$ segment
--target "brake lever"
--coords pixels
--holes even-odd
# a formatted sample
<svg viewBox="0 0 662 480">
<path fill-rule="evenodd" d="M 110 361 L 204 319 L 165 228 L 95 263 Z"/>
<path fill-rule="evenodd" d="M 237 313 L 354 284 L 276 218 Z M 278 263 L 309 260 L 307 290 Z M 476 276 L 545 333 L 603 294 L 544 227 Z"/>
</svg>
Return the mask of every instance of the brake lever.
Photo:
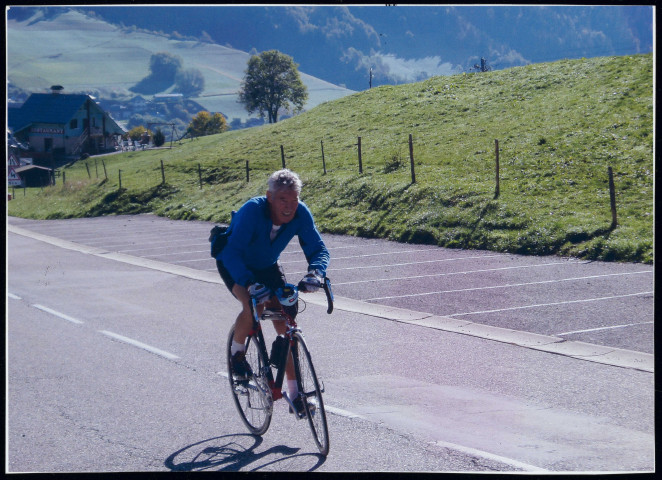
<svg viewBox="0 0 662 480">
<path fill-rule="evenodd" d="M 331 314 L 333 310 L 334 306 L 333 304 L 334 300 L 333 292 L 332 292 L 330 279 L 326 277 L 324 277 L 324 282 L 323 286 L 327 299 L 328 306 L 327 313 L 327 314 Z"/>
</svg>

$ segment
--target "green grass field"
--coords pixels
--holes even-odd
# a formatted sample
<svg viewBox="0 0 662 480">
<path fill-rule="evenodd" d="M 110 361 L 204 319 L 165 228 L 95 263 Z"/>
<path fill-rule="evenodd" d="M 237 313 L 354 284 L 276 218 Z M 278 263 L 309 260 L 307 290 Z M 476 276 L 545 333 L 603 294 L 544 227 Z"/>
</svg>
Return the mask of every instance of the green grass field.
<svg viewBox="0 0 662 480">
<path fill-rule="evenodd" d="M 127 213 L 151 212 L 172 218 L 227 222 L 231 212 L 252 196 L 265 193 L 267 175 L 281 167 L 281 144 L 285 153 L 287 166 L 300 174 L 305 184 L 301 198 L 311 207 L 321 231 L 461 248 L 532 254 L 560 254 L 592 259 L 653 263 L 653 56 L 648 55 L 558 61 L 492 72 L 436 77 L 419 83 L 376 88 L 322 104 L 308 112 L 273 125 L 210 136 L 174 145 L 172 149 L 125 153 L 79 161 L 61 172 L 67 176 L 53 187 L 16 192 L 17 199 L 8 203 L 8 214 L 33 218 L 59 218 Z M 608 166 L 613 168 L 619 226 L 613 230 L 608 182 Z M 499 141 L 500 195 L 495 198 L 495 140 Z M 411 180 L 408 138 L 412 134 L 416 183 Z M 357 139 L 361 137 L 363 173 L 359 174 Z M 321 144 L 323 142 L 327 174 L 323 174 Z M 250 161 L 250 182 L 246 182 L 246 161 Z M 118 190 L 118 170 L 122 170 L 122 190 Z M 164 165 L 166 182 L 162 184 L 161 161 Z M 103 173 L 102 158 L 109 179 Z"/>
</svg>

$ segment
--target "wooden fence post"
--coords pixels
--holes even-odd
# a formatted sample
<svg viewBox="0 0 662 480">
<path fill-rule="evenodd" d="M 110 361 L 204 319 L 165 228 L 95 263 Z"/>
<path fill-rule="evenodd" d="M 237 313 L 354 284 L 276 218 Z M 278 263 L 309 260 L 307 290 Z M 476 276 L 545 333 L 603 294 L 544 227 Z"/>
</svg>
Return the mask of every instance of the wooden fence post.
<svg viewBox="0 0 662 480">
<path fill-rule="evenodd" d="M 359 173 L 361 174 L 363 173 L 362 162 L 361 140 L 361 138 L 359 135 L 357 146 L 358 144 L 358 149 L 359 169 Z"/>
<path fill-rule="evenodd" d="M 95 176 L 98 180 L 98 164 L 96 158 L 95 161 Z"/>
<path fill-rule="evenodd" d="M 495 139 L 495 146 L 496 168 L 496 178 L 495 199 L 499 197 L 500 193 L 500 174 L 499 169 L 500 171 L 499 160 L 499 143 L 497 139 Z"/>
<path fill-rule="evenodd" d="M 323 167 L 324 174 L 325 176 L 327 172 L 326 169 L 324 152 L 323 140 L 321 140 L 321 148 Z"/>
<path fill-rule="evenodd" d="M 64 186 L 66 183 L 66 172 L 64 171 L 62 173 L 62 177 L 63 179 L 62 182 Z"/>
<path fill-rule="evenodd" d="M 284 149 L 283 145 L 280 145 L 281 154 L 282 164 L 282 168 L 285 169 L 286 167 L 285 157 L 284 153 Z"/>
<path fill-rule="evenodd" d="M 413 147 L 413 139 L 412 134 L 409 134 L 409 151 L 410 155 L 411 173 L 412 183 L 416 183 L 415 172 L 414 160 Z"/>
<path fill-rule="evenodd" d="M 91 176 L 88 163 L 86 162 L 85 164 L 88 175 L 88 178 L 91 179 Z"/>
<path fill-rule="evenodd" d="M 106 180 L 108 179 L 105 163 L 103 159 L 102 158 L 102 163 L 104 171 L 104 175 Z"/>
<path fill-rule="evenodd" d="M 248 184 L 249 180 L 249 160 L 246 160 L 246 181 Z"/>
<path fill-rule="evenodd" d="M 617 225 L 617 216 L 615 194 L 615 190 L 613 178 L 613 171 L 611 166 L 608 167 L 610 198 L 610 200 L 612 217 L 612 221 L 610 229 L 615 229 Z"/>
<path fill-rule="evenodd" d="M 166 183 L 165 176 L 163 160 L 160 160 L 161 167 L 162 179 L 162 184 L 164 184 Z"/>
<path fill-rule="evenodd" d="M 199 188 L 202 189 L 202 181 L 201 166 L 202 165 L 198 164 L 199 183 Z"/>
<path fill-rule="evenodd" d="M 119 188 L 121 191 L 122 187 L 121 172 L 123 170 L 119 169 L 118 171 L 119 183 Z"/>
</svg>

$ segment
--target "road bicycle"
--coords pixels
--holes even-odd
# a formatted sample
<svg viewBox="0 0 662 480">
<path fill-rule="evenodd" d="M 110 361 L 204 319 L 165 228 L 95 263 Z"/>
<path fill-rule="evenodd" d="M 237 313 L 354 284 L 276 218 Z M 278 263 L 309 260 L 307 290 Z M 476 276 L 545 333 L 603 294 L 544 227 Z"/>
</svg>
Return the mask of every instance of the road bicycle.
<svg viewBox="0 0 662 480">
<path fill-rule="evenodd" d="M 284 398 L 297 419 L 307 418 L 315 442 L 321 454 L 325 456 L 329 453 L 329 438 L 327 422 L 323 399 L 324 386 L 319 381 L 312 362 L 311 355 L 301 330 L 295 320 L 299 305 L 299 286 L 288 284 L 282 289 L 288 289 L 285 296 L 289 298 L 291 303 L 285 306 L 279 304 L 280 310 L 265 309 L 262 315 L 258 315 L 257 302 L 255 297 L 251 296 L 251 310 L 253 318 L 253 327 L 245 342 L 245 351 L 246 359 L 253 373 L 240 378 L 232 369 L 231 347 L 234 334 L 234 326 L 230 329 L 227 346 L 227 359 L 228 373 L 233 399 L 242 420 L 252 434 L 263 435 L 268 429 L 272 418 L 274 401 Z M 304 411 L 300 416 L 293 402 L 282 388 L 287 363 L 290 358 L 293 363 L 298 390 L 303 399 Z M 272 346 L 271 356 L 268 353 L 261 326 L 261 320 L 284 321 L 287 328 L 286 333 L 277 337 Z M 333 311 L 333 296 L 330 280 L 325 277 L 322 285 L 326 294 L 328 315 Z"/>
</svg>

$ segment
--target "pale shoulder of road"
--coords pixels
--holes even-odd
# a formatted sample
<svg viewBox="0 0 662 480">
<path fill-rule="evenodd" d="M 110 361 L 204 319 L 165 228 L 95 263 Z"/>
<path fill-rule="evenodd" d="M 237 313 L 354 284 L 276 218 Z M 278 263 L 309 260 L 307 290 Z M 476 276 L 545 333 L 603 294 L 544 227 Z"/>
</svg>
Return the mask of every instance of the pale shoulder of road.
<svg viewBox="0 0 662 480">
<path fill-rule="evenodd" d="M 649 372 L 654 372 L 654 355 L 646 353 L 567 340 L 558 337 L 508 329 L 475 323 L 467 321 L 399 308 L 375 304 L 343 297 L 335 297 L 334 304 L 335 309 L 363 314 L 394 321 L 473 336 L 588 361 Z M 24 236 L 63 248 L 77 251 L 83 253 L 210 283 L 223 283 L 216 272 L 205 271 L 111 251 L 81 244 L 34 232 L 14 225 L 7 225 L 8 232 Z M 306 295 L 306 301 L 313 304 L 326 306 L 326 298 L 322 292 Z"/>
</svg>

